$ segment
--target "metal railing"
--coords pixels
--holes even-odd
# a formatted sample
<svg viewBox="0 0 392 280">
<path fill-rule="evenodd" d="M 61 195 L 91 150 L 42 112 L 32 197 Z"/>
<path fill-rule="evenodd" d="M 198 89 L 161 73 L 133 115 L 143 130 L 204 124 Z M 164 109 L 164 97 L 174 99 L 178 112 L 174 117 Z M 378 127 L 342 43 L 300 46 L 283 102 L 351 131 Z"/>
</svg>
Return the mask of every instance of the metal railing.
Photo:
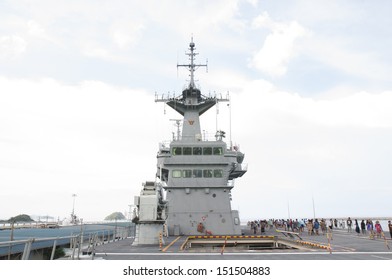
<svg viewBox="0 0 392 280">
<path fill-rule="evenodd" d="M 53 245 L 46 247 L 43 248 L 53 247 L 50 260 L 54 260 L 54 254 L 59 240 L 66 240 L 64 244 L 70 243 L 71 245 L 71 240 L 75 238 L 79 237 L 79 235 L 73 235 L 71 236 L 56 237 L 44 238 L 31 238 L 23 240 L 19 240 L 11 241 L 0 242 L 0 247 L 8 247 L 8 259 L 11 259 L 11 255 L 17 254 L 21 252 L 12 252 L 12 247 L 16 245 L 23 245 L 24 243 L 24 247 L 22 255 L 21 260 L 28 260 L 30 256 L 30 254 L 32 250 L 32 245 L 35 243 L 42 242 L 53 241 Z M 69 240 L 69 242 L 66 241 Z"/>
<path fill-rule="evenodd" d="M 76 235 L 71 235 L 58 237 L 36 238 L 23 239 L 23 240 L 6 241 L 0 242 L 0 249 L 8 246 L 8 254 L 3 254 L 3 257 L 8 255 L 8 259 L 10 260 L 12 256 L 22 254 L 20 258 L 22 260 L 29 260 L 32 251 L 36 250 L 52 248 L 50 259 L 52 261 L 55 257 L 55 251 L 58 246 L 69 246 L 70 251 L 68 258 L 72 260 L 80 258 L 81 253 L 85 250 L 86 254 L 90 255 L 94 260 L 95 250 L 97 246 L 134 236 L 134 227 L 130 226 L 128 227 L 117 227 L 113 229 L 94 231 L 96 232 L 83 233 L 83 232 Z"/>
</svg>

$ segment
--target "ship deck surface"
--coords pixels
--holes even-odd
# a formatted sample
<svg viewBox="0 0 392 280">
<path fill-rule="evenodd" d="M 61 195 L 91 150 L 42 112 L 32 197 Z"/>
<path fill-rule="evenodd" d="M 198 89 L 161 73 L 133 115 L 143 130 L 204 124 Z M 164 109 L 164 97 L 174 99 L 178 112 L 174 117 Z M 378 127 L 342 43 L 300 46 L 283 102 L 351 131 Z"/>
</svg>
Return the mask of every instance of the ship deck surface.
<svg viewBox="0 0 392 280">
<path fill-rule="evenodd" d="M 327 235 L 309 235 L 305 232 L 300 235 L 302 240 L 295 236 L 291 238 L 282 234 L 274 229 L 269 229 L 262 235 L 273 235 L 283 242 L 301 243 L 304 244 L 297 249 L 270 249 L 256 250 L 238 249 L 231 247 L 227 247 L 222 253 L 222 247 L 197 248 L 189 250 L 181 248 L 189 236 L 181 236 L 180 238 L 172 236 L 165 239 L 165 244 L 161 247 L 158 245 L 146 245 L 132 246 L 133 238 L 126 239 L 113 243 L 103 245 L 96 248 L 95 259 L 120 260 L 215 260 L 392 260 L 392 251 L 388 247 L 392 247 L 392 243 L 390 238 L 385 239 L 370 239 L 368 234 L 359 235 L 354 232 L 349 233 L 345 230 L 337 229 L 332 232 L 332 239 L 329 244 Z M 250 234 L 249 230 L 243 229 L 245 235 Z M 389 237 L 389 232 L 386 232 L 386 236 Z M 174 242 L 171 246 L 168 245 Z"/>
</svg>

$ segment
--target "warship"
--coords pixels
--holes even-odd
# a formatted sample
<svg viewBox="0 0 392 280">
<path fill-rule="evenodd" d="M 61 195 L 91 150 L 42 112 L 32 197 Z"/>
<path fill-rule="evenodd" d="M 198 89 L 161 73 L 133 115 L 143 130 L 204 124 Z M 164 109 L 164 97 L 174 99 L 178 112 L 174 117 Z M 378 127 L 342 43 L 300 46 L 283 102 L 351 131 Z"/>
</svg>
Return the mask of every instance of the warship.
<svg viewBox="0 0 392 280">
<path fill-rule="evenodd" d="M 145 260 L 243 260 L 392 260 L 392 255 L 388 233 L 375 237 L 372 233 L 358 234 L 339 226 L 320 234 L 307 234 L 300 231 L 290 231 L 277 225 L 266 227 L 264 232 L 260 229 L 256 232 L 240 220 L 238 211 L 231 209 L 231 192 L 234 186 L 234 180 L 244 175 L 248 170 L 243 163 L 244 155 L 230 140 L 226 144 L 224 131 L 217 131 L 214 141 L 201 136 L 200 116 L 219 102 L 230 102 L 229 97 L 205 96 L 195 84 L 194 76 L 196 69 L 208 65 L 195 63 L 195 43 L 191 40 L 188 54 L 189 64 L 178 64 L 177 67 L 186 67 L 190 73 L 190 79 L 179 97 L 155 96 L 155 101 L 165 103 L 181 115 L 184 119 L 176 119 L 177 131 L 170 143 L 159 144 L 155 180 L 143 182 L 140 194 L 134 198 L 135 210 L 133 223 L 126 223 L 81 225 L 56 229 L 39 229 L 35 232 L 23 230 L 15 231 L 15 241 L 11 225 L 11 242 L 7 226 L 0 227 L 0 259 L 15 259 L 19 256 L 23 259 L 31 259 L 43 255 L 44 250 L 52 250 L 51 260 L 54 258 L 56 246 L 70 246 L 71 255 L 67 259 Z"/>
<path fill-rule="evenodd" d="M 203 95 L 195 83 L 195 71 L 200 67 L 207 67 L 207 64 L 195 64 L 196 51 L 195 44 L 192 39 L 189 45 L 189 50 L 186 54 L 189 58 L 189 64 L 177 64 L 177 67 L 186 67 L 189 71 L 189 83 L 179 96 L 175 97 L 155 95 L 155 101 L 164 103 L 180 114 L 184 118 L 175 120 L 177 124 L 177 133 L 169 144 L 161 143 L 157 156 L 157 165 L 156 180 L 144 183 L 140 196 L 135 196 L 135 204 L 137 208 L 137 223 L 135 244 L 157 244 L 159 234 L 164 227 L 164 232 L 171 236 L 205 234 L 212 235 L 240 235 L 241 231 L 239 213 L 231 207 L 231 192 L 234 186 L 234 180 L 244 175 L 247 170 L 243 166 L 244 154 L 230 142 L 229 146 L 224 140 L 226 133 L 221 130 L 216 131 L 215 137 L 212 141 L 202 138 L 200 116 L 214 106 L 221 102 L 229 102 L 229 97 L 207 96 Z"/>
</svg>

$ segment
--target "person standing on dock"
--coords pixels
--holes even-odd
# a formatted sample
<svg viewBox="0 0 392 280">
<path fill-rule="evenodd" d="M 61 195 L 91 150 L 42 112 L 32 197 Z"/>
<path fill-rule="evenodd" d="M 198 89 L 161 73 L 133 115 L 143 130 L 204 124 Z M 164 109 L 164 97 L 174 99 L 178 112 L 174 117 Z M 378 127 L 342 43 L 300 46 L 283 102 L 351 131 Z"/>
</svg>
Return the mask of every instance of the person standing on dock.
<svg viewBox="0 0 392 280">
<path fill-rule="evenodd" d="M 341 223 L 341 228 L 344 229 L 345 229 L 345 225 L 346 221 L 344 220 L 342 220 Z"/>
<path fill-rule="evenodd" d="M 323 235 L 326 234 L 327 230 L 327 228 L 326 223 L 324 219 L 321 219 L 320 224 L 321 231 Z"/>
<path fill-rule="evenodd" d="M 360 231 L 360 229 L 357 219 L 355 219 L 355 230 L 358 235 L 359 235 Z"/>
<path fill-rule="evenodd" d="M 371 220 L 369 218 L 367 221 L 367 230 L 369 233 L 369 235 L 370 239 L 374 239 L 373 224 Z"/>
<path fill-rule="evenodd" d="M 376 234 L 377 238 L 381 238 L 382 234 L 382 227 L 379 221 L 377 220 L 375 224 Z"/>
<path fill-rule="evenodd" d="M 319 229 L 320 225 L 317 218 L 316 220 L 315 218 L 315 221 L 313 225 L 314 231 L 315 229 L 315 234 L 318 235 L 319 235 Z"/>
<path fill-rule="evenodd" d="M 329 226 L 328 226 L 331 231 L 333 230 L 334 224 L 333 219 L 330 219 L 329 224 Z"/>
<path fill-rule="evenodd" d="M 366 225 L 364 220 L 362 220 L 361 223 L 361 230 L 362 234 L 365 234 L 366 232 Z"/>
<path fill-rule="evenodd" d="M 350 217 L 349 216 L 347 222 L 348 232 L 352 232 L 352 221 Z"/>
<path fill-rule="evenodd" d="M 313 235 L 313 224 L 312 219 L 309 219 L 307 223 L 308 235 Z"/>
</svg>

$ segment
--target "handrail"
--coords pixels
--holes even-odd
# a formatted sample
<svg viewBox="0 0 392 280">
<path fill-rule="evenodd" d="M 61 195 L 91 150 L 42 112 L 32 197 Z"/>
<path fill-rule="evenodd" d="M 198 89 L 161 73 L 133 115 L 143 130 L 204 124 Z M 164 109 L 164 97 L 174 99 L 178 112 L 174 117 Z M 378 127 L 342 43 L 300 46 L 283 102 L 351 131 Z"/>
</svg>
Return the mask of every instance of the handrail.
<svg viewBox="0 0 392 280">
<path fill-rule="evenodd" d="M 33 238 L 20 240 L 6 241 L 0 242 L 0 247 L 2 247 L 17 244 L 22 244 L 28 242 L 32 242 L 30 241 L 36 242 L 49 241 L 56 240 L 69 239 L 74 238 L 80 236 L 78 235 L 72 235 L 70 236 L 53 237 L 43 238 Z"/>
<path fill-rule="evenodd" d="M 133 235 L 133 234 L 128 227 L 118 227 L 108 230 L 99 230 L 91 232 L 82 232 L 75 234 L 65 236 L 49 237 L 38 238 L 32 237 L 28 239 L 14 240 L 4 241 L 0 242 L 0 248 L 9 247 L 8 254 L 10 260 L 11 254 L 22 254 L 21 260 L 25 260 L 29 259 L 30 253 L 34 248 L 33 244 L 36 244 L 42 242 L 49 242 L 50 244 L 39 244 L 37 249 L 52 248 L 51 260 L 53 259 L 55 250 L 60 240 L 65 240 L 61 242 L 60 241 L 60 245 L 65 245 L 69 243 L 73 251 L 71 257 L 73 260 L 76 252 L 78 258 L 84 242 L 88 239 L 89 247 L 91 242 L 94 242 L 93 246 L 93 250 L 102 235 L 102 244 L 106 240 L 109 242 L 119 240 Z M 24 243 L 24 247 L 21 248 L 19 247 L 17 252 L 11 252 L 11 247 L 23 246 Z M 6 257 L 6 254 L 1 255 Z M 53 240 L 53 244 L 50 243 Z"/>
<path fill-rule="evenodd" d="M 81 234 L 77 235 L 65 236 L 58 237 L 40 238 L 33 238 L 21 240 L 6 241 L 0 242 L 0 247 L 7 247 L 7 245 L 10 249 L 8 254 L 10 258 L 11 251 L 11 247 L 14 245 L 19 244 L 24 244 L 24 247 L 21 259 L 24 260 L 28 260 L 32 249 L 32 244 L 34 243 L 48 241 L 54 241 L 52 246 L 49 247 L 52 247 L 51 260 L 53 260 L 54 255 L 57 244 L 57 241 L 60 240 L 69 239 L 71 244 L 71 240 L 75 240 L 81 238 Z"/>
</svg>

